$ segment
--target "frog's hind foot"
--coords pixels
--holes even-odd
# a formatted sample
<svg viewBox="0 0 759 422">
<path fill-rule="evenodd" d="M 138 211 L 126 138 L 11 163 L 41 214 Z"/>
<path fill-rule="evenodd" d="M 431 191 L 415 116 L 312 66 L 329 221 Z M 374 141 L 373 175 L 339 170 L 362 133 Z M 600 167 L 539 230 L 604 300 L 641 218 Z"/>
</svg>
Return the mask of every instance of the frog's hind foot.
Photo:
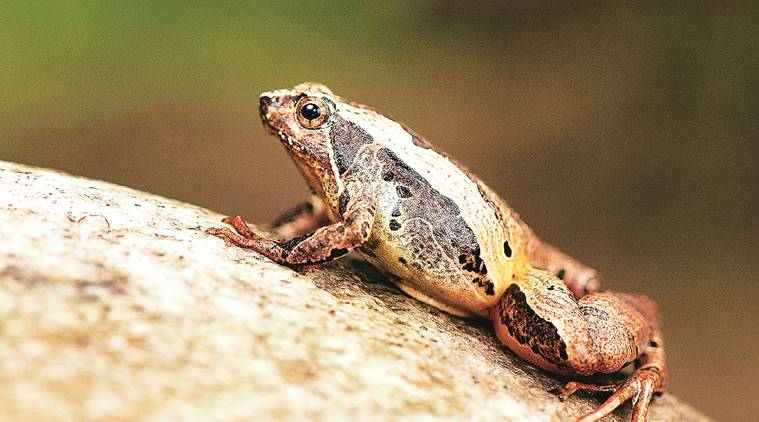
<svg viewBox="0 0 759 422">
<path fill-rule="evenodd" d="M 638 369 L 626 380 L 618 383 L 602 385 L 598 385 L 575 382 L 569 382 L 559 391 L 559 399 L 565 400 L 578 390 L 593 392 L 603 392 L 610 391 L 614 392 L 605 402 L 590 412 L 578 418 L 576 422 L 590 422 L 597 421 L 610 413 L 628 400 L 632 400 L 633 404 L 632 422 L 642 422 L 646 420 L 649 407 L 654 394 L 662 391 L 662 377 L 656 367 Z"/>
</svg>

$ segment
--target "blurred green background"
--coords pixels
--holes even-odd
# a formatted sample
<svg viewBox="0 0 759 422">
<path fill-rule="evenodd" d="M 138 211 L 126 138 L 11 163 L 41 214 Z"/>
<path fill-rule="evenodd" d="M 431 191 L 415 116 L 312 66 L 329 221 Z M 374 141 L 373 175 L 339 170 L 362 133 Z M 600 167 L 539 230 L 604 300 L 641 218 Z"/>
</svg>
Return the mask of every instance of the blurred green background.
<svg viewBox="0 0 759 422">
<path fill-rule="evenodd" d="M 672 392 L 719 420 L 748 420 L 758 416 L 759 328 L 756 312 L 759 301 L 757 253 L 758 158 L 759 9 L 756 2 L 520 2 L 395 1 L 331 4 L 327 2 L 88 2 L 2 2 L 0 12 L 0 159 L 56 168 L 192 202 L 225 213 L 241 213 L 254 222 L 266 222 L 307 195 L 306 187 L 277 141 L 264 133 L 257 116 L 257 97 L 261 91 L 292 86 L 306 80 L 324 82 L 340 95 L 378 107 L 404 122 L 477 172 L 513 205 L 538 234 L 599 269 L 612 289 L 647 293 L 660 303 L 668 349 Z"/>
</svg>

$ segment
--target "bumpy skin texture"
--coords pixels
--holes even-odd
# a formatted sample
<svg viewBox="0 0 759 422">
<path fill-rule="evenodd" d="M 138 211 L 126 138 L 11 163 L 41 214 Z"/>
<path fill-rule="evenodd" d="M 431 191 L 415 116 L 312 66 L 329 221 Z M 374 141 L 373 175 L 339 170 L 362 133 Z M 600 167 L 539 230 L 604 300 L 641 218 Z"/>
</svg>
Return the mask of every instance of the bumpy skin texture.
<svg viewBox="0 0 759 422">
<path fill-rule="evenodd" d="M 652 395 L 663 392 L 666 377 L 664 352 L 655 305 L 646 297 L 603 291 L 595 271 L 540 240 L 509 206 L 473 174 L 402 125 L 371 108 L 337 97 L 323 84 L 305 83 L 292 89 L 262 93 L 260 114 L 266 128 L 280 139 L 315 195 L 306 203 L 277 220 L 273 227 L 285 240 L 266 239 L 251 231 L 241 217 L 228 217 L 224 221 L 233 227 L 208 230 L 240 246 L 252 249 L 283 265 L 298 266 L 324 263 L 340 257 L 355 249 L 411 296 L 455 315 L 488 317 L 493 322 L 497 337 L 517 354 L 541 368 L 563 375 L 586 375 L 615 372 L 633 362 L 639 367 L 624 383 L 601 386 L 569 382 L 559 395 L 564 399 L 577 390 L 614 392 L 604 404 L 578 420 L 598 420 L 630 398 L 634 404 L 633 420 L 645 420 Z"/>
</svg>

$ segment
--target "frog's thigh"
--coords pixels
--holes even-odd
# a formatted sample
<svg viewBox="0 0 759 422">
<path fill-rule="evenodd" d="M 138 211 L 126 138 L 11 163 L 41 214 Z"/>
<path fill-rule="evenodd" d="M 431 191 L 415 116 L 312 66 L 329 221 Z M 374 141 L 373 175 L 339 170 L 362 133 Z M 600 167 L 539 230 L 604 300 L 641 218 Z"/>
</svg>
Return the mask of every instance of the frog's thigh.
<svg viewBox="0 0 759 422">
<path fill-rule="evenodd" d="M 563 282 L 549 271 L 533 269 L 515 280 L 506 290 L 498 305 L 493 308 L 490 315 L 499 339 L 521 357 L 547 370 L 562 374 L 575 374 L 588 375 L 599 372 L 609 373 L 617 371 L 627 364 L 637 359 L 640 350 L 644 350 L 651 334 L 651 327 L 641 309 L 626 301 L 623 295 L 608 292 L 588 295 L 577 301 Z"/>
<path fill-rule="evenodd" d="M 535 267 L 550 271 L 563 281 L 578 299 L 590 294 L 598 292 L 601 288 L 601 282 L 595 270 L 581 263 L 553 246 L 542 241 L 538 240 L 529 258 L 530 263 Z"/>
</svg>

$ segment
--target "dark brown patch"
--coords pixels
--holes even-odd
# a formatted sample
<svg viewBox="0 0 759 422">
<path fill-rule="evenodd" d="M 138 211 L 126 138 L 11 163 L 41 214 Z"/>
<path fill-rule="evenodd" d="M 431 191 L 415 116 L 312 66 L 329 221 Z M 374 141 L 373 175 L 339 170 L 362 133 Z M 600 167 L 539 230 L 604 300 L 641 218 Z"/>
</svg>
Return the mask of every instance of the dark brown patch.
<svg viewBox="0 0 759 422">
<path fill-rule="evenodd" d="M 512 255 L 512 250 L 510 246 L 508 241 L 505 241 L 504 244 L 504 254 L 508 257 L 510 258 Z"/>
<path fill-rule="evenodd" d="M 369 235 L 369 233 L 370 223 L 365 221 L 361 225 L 361 234 L 363 238 L 367 238 Z"/>
<path fill-rule="evenodd" d="M 485 289 L 485 293 L 488 295 L 494 295 L 494 284 L 490 281 L 486 279 L 484 281 L 483 279 L 479 277 L 475 277 L 472 281 L 473 283 L 478 285 L 478 287 Z"/>
<path fill-rule="evenodd" d="M 329 262 L 342 256 L 346 255 L 350 251 L 346 248 L 337 248 L 330 250 L 330 254 L 326 258 L 318 260 L 310 261 L 303 264 L 308 265 L 314 265 Z"/>
<path fill-rule="evenodd" d="M 377 256 L 373 251 L 373 250 L 365 246 L 361 246 L 357 248 L 358 251 L 364 254 L 372 257 L 376 257 Z"/>
<path fill-rule="evenodd" d="M 566 345 L 559 335 L 555 326 L 536 314 L 527 302 L 526 296 L 515 283 L 507 288 L 503 296 L 500 311 L 500 320 L 507 328 L 510 336 L 520 344 L 528 346 L 536 354 L 560 368 L 568 368 L 566 361 L 568 358 Z"/>
<path fill-rule="evenodd" d="M 462 269 L 472 272 L 484 275 L 487 274 L 487 268 L 484 262 L 481 258 L 480 254 L 481 252 L 478 245 L 470 254 L 462 254 L 458 256 L 459 263 L 463 264 Z"/>
<path fill-rule="evenodd" d="M 315 232 L 311 232 L 300 236 L 295 237 L 286 241 L 278 242 L 277 243 L 283 250 L 281 254 L 280 254 L 282 258 L 287 258 L 296 246 L 313 236 Z"/>
<path fill-rule="evenodd" d="M 335 115 L 330 128 L 330 137 L 333 147 L 335 161 L 340 175 L 344 174 L 353 162 L 356 154 L 363 145 L 373 143 L 373 139 L 369 133 L 354 123 L 344 119 L 338 115 Z"/>
<path fill-rule="evenodd" d="M 599 321 L 609 321 L 610 317 L 607 311 L 604 310 L 591 305 L 586 305 L 580 307 L 581 312 L 586 319 L 591 318 L 596 319 Z"/>
<path fill-rule="evenodd" d="M 403 257 L 399 257 L 398 259 L 401 264 L 405 265 L 407 264 L 407 260 Z"/>
<path fill-rule="evenodd" d="M 411 191 L 405 186 L 398 185 L 396 188 L 397 193 L 400 198 L 410 198 L 411 196 Z"/>
<path fill-rule="evenodd" d="M 401 228 L 401 224 L 397 221 L 395 219 L 391 219 L 389 223 L 389 226 L 390 230 L 395 231 L 400 229 Z"/>
<path fill-rule="evenodd" d="M 564 280 L 565 275 L 565 271 L 564 269 L 560 269 L 556 274 L 559 279 Z"/>
<path fill-rule="evenodd" d="M 392 173 L 399 199 L 392 211 L 393 218 L 390 222 L 391 232 L 397 227 L 424 222 L 425 227 L 419 224 L 420 230 L 404 233 L 410 244 L 410 251 L 414 262 L 427 263 L 429 268 L 445 266 L 440 262 L 458 259 L 462 269 L 473 273 L 484 281 L 488 271 L 485 263 L 480 255 L 481 250 L 474 232 L 461 215 L 461 211 L 455 202 L 432 187 L 427 179 L 423 177 L 388 148 L 379 148 L 375 156 L 382 166 L 382 173 Z M 436 252 L 430 245 L 436 244 L 441 247 L 441 253 Z"/>
<path fill-rule="evenodd" d="M 402 278 L 396 274 L 389 272 L 384 272 L 385 275 L 390 281 L 395 282 L 402 280 Z"/>
<path fill-rule="evenodd" d="M 347 254 L 350 251 L 346 248 L 337 248 L 331 250 L 329 255 L 328 260 L 334 259 Z"/>
<path fill-rule="evenodd" d="M 340 195 L 338 201 L 338 212 L 342 215 L 345 213 L 348 203 L 350 200 L 350 194 L 348 189 L 346 187 Z"/>
</svg>

